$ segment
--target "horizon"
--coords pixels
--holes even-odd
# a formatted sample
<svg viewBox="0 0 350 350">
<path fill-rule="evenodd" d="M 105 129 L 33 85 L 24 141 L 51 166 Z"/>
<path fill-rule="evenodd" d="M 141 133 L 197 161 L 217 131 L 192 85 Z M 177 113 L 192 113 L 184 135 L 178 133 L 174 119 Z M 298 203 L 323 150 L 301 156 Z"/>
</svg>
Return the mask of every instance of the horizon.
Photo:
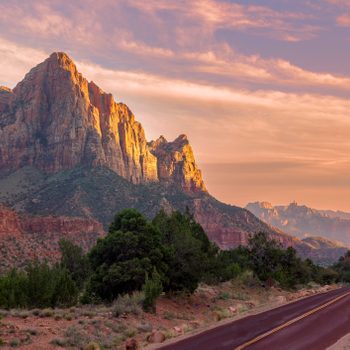
<svg viewBox="0 0 350 350">
<path fill-rule="evenodd" d="M 47 1 L 39 1 L 31 5 L 12 0 L 0 4 L 0 47 L 1 53 L 0 84 L 13 88 L 30 69 L 42 61 L 54 51 L 64 51 L 73 59 L 83 76 L 99 85 L 104 91 L 113 93 L 116 101 L 125 102 L 145 128 L 148 141 L 163 135 L 170 140 L 184 133 L 188 136 L 209 192 L 222 201 L 244 207 L 250 202 L 290 203 L 294 200 L 313 208 L 350 211 L 347 198 L 350 194 L 350 123 L 348 119 L 350 79 L 348 36 L 350 24 L 350 2 L 346 0 L 323 0 L 316 5 L 309 1 L 266 1 L 262 6 L 259 1 L 230 1 L 196 0 L 187 5 L 183 1 L 171 2 L 128 0 L 118 2 L 102 1 L 104 7 L 90 1 L 54 5 Z M 14 23 L 11 17 L 23 19 Z"/>
</svg>

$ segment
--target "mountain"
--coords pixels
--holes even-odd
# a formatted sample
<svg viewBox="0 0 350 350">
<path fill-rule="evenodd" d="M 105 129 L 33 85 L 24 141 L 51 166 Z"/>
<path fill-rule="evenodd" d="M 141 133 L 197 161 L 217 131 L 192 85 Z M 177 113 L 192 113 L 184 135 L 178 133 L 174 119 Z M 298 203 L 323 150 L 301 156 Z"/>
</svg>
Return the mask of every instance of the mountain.
<svg viewBox="0 0 350 350">
<path fill-rule="evenodd" d="M 187 205 L 207 231 L 209 236 L 223 248 L 236 246 L 247 241 L 248 234 L 263 230 L 277 237 L 287 245 L 292 243 L 291 238 L 263 223 L 246 210 L 218 202 L 208 194 L 201 173 L 196 164 L 192 148 L 186 136 L 182 134 L 171 143 L 162 136 L 155 141 L 147 142 L 143 128 L 125 104 L 115 102 L 112 95 L 104 92 L 93 82 L 88 82 L 78 71 L 73 61 L 65 53 L 53 53 L 50 57 L 31 70 L 13 90 L 2 87 L 0 92 L 0 200 L 8 206 L 22 212 L 37 215 L 53 215 L 76 216 L 97 220 L 106 228 L 116 212 L 126 207 L 136 207 L 151 218 L 160 208 L 185 210 Z"/>
<path fill-rule="evenodd" d="M 161 209 L 168 211 L 189 209 L 211 239 L 224 249 L 247 243 L 249 235 L 263 230 L 286 246 L 303 244 L 298 240 L 263 222 L 247 210 L 219 202 L 208 193 L 197 165 L 190 143 L 184 134 L 169 143 L 163 136 L 154 141 L 147 142 L 143 128 L 125 104 L 115 102 L 112 95 L 104 92 L 93 82 L 88 82 L 78 71 L 73 61 L 65 53 L 53 53 L 50 57 L 31 70 L 13 90 L 4 87 L 0 87 L 0 202 L 24 217 L 43 222 L 43 216 L 63 220 L 77 220 L 81 228 L 74 231 L 77 240 L 92 231 L 86 229 L 93 222 L 102 225 L 105 231 L 116 212 L 124 208 L 135 207 L 151 218 Z M 44 232 L 21 225 L 21 235 L 13 234 L 14 241 L 26 234 L 40 234 L 49 253 L 57 249 L 57 241 L 65 232 L 60 233 L 59 226 Z M 92 241 L 101 234 L 99 230 L 93 230 Z M 34 255 L 27 250 L 36 245 L 27 244 L 25 254 Z M 5 237 L 11 237 L 9 228 Z"/>
<path fill-rule="evenodd" d="M 104 93 L 96 84 L 87 81 L 78 71 L 72 60 L 65 53 L 53 53 L 48 59 L 31 70 L 13 91 L 2 87 L 0 97 L 0 109 L 1 113 L 0 128 L 0 169 L 16 170 L 24 166 L 32 166 L 47 173 L 56 173 L 79 165 L 94 166 L 106 166 L 134 184 L 155 182 L 180 183 L 185 190 L 194 191 L 205 191 L 201 174 L 195 163 L 192 150 L 186 137 L 182 135 L 173 142 L 168 143 L 163 137 L 148 146 L 143 128 L 125 104 L 115 102 L 112 95 Z"/>
<path fill-rule="evenodd" d="M 350 214 L 341 212 L 316 210 L 303 205 L 299 205 L 294 202 L 286 206 L 274 206 L 267 202 L 249 203 L 246 208 L 263 221 L 280 229 L 289 234 L 302 238 L 310 236 L 320 236 L 329 240 L 341 242 L 344 247 L 350 245 L 350 219 L 347 218 Z"/>
</svg>

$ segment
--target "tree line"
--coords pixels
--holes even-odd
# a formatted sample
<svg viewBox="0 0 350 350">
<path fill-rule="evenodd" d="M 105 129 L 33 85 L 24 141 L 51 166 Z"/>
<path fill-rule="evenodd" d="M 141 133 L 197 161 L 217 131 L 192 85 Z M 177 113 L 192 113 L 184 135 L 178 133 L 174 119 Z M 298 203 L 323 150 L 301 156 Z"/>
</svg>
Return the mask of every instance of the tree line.
<svg viewBox="0 0 350 350">
<path fill-rule="evenodd" d="M 310 259 L 302 260 L 291 247 L 286 249 L 262 232 L 250 237 L 248 246 L 223 251 L 210 241 L 202 228 L 189 213 L 174 212 L 169 215 L 162 211 L 157 214 L 153 220 L 148 220 L 139 212 L 133 209 L 126 209 L 116 215 L 106 236 L 99 239 L 94 247 L 86 255 L 81 248 L 66 240 L 60 241 L 61 259 L 59 263 L 51 265 L 46 262 L 34 262 L 23 270 L 14 269 L 0 276 L 0 306 L 8 308 L 26 307 L 26 308 L 70 306 L 80 303 L 92 303 L 111 302 L 120 296 L 143 290 L 144 296 L 143 305 L 145 310 L 154 311 L 156 298 L 162 293 L 174 293 L 178 292 L 193 293 L 200 283 L 215 284 L 234 279 L 250 270 L 257 282 L 267 285 L 276 284 L 283 288 L 292 289 L 312 281 L 321 284 L 327 284 L 337 281 L 350 282 L 350 252 L 331 268 L 318 267 Z"/>
</svg>

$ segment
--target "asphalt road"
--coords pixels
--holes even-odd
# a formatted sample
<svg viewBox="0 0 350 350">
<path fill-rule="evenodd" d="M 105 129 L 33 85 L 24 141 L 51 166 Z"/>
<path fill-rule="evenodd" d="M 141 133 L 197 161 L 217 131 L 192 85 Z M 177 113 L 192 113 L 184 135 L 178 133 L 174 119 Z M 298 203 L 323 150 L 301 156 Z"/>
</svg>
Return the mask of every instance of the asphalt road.
<svg viewBox="0 0 350 350">
<path fill-rule="evenodd" d="M 333 299 L 350 291 L 350 287 L 344 287 L 339 289 L 306 298 L 257 315 L 250 316 L 204 332 L 178 342 L 161 347 L 162 350 L 214 350 L 219 349 L 228 350 L 233 350 L 239 346 L 299 316 L 328 302 Z M 289 326 L 245 348 L 249 350 L 321 350 L 325 349 L 334 343 L 343 336 L 350 332 L 350 294 L 340 300 Z"/>
</svg>

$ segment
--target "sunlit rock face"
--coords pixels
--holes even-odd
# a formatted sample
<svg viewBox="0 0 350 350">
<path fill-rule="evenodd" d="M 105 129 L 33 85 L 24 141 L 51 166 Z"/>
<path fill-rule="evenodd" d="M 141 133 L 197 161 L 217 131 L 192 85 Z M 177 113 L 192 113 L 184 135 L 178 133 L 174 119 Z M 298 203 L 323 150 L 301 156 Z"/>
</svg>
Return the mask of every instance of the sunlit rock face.
<svg viewBox="0 0 350 350">
<path fill-rule="evenodd" d="M 73 61 L 65 53 L 53 53 L 48 59 L 31 70 L 19 84 L 12 90 L 0 87 L 0 169 L 14 170 L 26 165 L 34 166 L 48 173 L 53 173 L 73 168 L 78 165 L 98 166 L 103 164 L 133 183 L 145 183 L 159 181 L 178 184 L 188 191 L 201 191 L 206 190 L 200 172 L 196 167 L 192 150 L 186 138 L 181 136 L 172 143 L 167 143 L 168 155 L 164 144 L 159 148 L 148 145 L 143 128 L 126 105 L 115 102 L 112 95 L 103 92 L 95 83 L 87 81 L 78 71 Z"/>
<path fill-rule="evenodd" d="M 172 142 L 169 142 L 162 136 L 158 139 L 149 143 L 152 153 L 158 158 L 158 175 L 160 180 L 166 182 L 174 182 L 180 184 L 182 188 L 189 192 L 202 191 L 206 191 L 201 172 L 197 167 L 195 161 L 193 151 L 185 134 L 180 136 Z"/>
</svg>

